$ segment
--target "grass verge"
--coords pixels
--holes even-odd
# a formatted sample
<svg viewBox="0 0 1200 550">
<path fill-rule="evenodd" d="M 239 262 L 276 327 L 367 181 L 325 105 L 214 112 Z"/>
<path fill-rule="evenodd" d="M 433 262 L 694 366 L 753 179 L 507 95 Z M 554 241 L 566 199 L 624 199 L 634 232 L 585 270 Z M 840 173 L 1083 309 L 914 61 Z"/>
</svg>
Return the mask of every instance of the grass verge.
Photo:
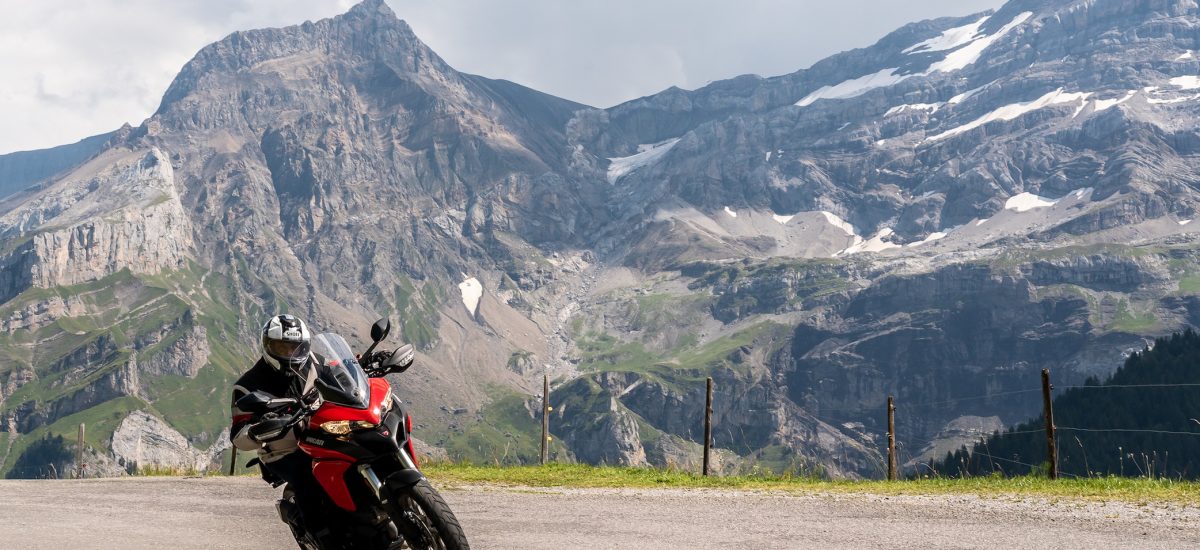
<svg viewBox="0 0 1200 550">
<path fill-rule="evenodd" d="M 1002 478 L 998 477 L 957 479 L 939 478 L 893 482 L 877 481 L 828 481 L 809 478 L 759 476 L 705 477 L 689 472 L 643 468 L 605 467 L 565 464 L 513 467 L 478 466 L 459 464 L 428 464 L 422 469 L 432 480 L 444 484 L 579 488 L 678 488 L 721 489 L 815 493 L 896 495 L 975 495 L 983 497 L 1028 497 L 1058 500 L 1118 501 L 1138 504 L 1165 503 L 1200 506 L 1200 482 L 1111 477 L 1051 480 L 1037 477 Z"/>
</svg>

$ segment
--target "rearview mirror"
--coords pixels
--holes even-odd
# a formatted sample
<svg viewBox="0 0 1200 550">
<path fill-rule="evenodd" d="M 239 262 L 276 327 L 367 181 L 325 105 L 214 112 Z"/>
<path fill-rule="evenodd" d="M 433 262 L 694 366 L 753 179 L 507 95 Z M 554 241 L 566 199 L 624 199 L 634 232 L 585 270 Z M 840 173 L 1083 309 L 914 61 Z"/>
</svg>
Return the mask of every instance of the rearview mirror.
<svg viewBox="0 0 1200 550">
<path fill-rule="evenodd" d="M 373 342 L 377 343 L 385 339 L 390 332 L 391 324 L 389 318 L 382 318 L 374 323 L 371 329 L 371 337 Z"/>
<path fill-rule="evenodd" d="M 388 371 L 398 373 L 404 371 L 412 365 L 415 357 L 415 348 L 410 344 L 398 348 L 383 361 L 383 365 Z"/>
</svg>

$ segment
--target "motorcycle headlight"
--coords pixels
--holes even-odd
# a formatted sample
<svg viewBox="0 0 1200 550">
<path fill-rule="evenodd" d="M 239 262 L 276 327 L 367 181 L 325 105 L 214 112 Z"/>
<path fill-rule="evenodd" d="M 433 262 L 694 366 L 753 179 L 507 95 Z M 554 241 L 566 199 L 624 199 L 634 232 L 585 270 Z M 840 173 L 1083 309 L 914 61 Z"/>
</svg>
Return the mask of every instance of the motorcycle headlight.
<svg viewBox="0 0 1200 550">
<path fill-rule="evenodd" d="M 350 421 L 343 420 L 339 421 L 331 421 L 320 424 L 321 429 L 328 433 L 338 435 L 344 435 L 350 433 L 351 430 Z"/>
<path fill-rule="evenodd" d="M 326 422 L 320 425 L 321 429 L 328 433 L 336 435 L 345 435 L 354 430 L 372 429 L 376 427 L 374 423 L 363 421 L 353 421 L 342 420 L 338 421 L 332 421 Z"/>
</svg>

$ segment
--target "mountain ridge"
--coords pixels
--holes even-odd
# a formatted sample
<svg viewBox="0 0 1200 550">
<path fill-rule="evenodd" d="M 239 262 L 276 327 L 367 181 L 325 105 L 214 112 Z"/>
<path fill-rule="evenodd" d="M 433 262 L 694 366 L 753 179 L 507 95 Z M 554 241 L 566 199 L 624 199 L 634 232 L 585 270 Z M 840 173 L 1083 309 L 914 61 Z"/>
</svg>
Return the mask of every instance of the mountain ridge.
<svg viewBox="0 0 1200 550">
<path fill-rule="evenodd" d="M 361 343 L 364 326 L 382 314 L 397 320 L 399 337 L 420 347 L 419 368 L 396 380 L 401 398 L 412 404 L 420 438 L 470 460 L 532 461 L 537 455 L 536 398 L 542 373 L 553 379 L 555 455 L 565 460 L 691 465 L 698 460 L 696 409 L 704 377 L 717 380 L 715 441 L 724 471 L 766 469 L 842 477 L 873 476 L 881 471 L 879 404 L 891 393 L 905 402 L 944 402 L 911 422 L 911 441 L 956 437 L 966 416 L 1014 421 L 1029 407 L 1019 399 L 956 404 L 962 395 L 1004 394 L 1044 367 L 1073 382 L 1104 374 L 1150 338 L 1200 320 L 1200 252 L 1192 225 L 1197 203 L 1195 99 L 1200 10 L 1192 1 L 1012 1 L 994 12 L 909 24 L 870 46 L 834 56 L 786 76 L 734 78 L 691 91 L 670 89 L 607 109 L 590 108 L 512 83 L 458 72 L 439 58 L 380 0 L 367 0 L 339 17 L 279 29 L 239 32 L 201 50 L 170 86 L 158 111 L 138 127 L 120 132 L 92 159 L 0 206 L 0 320 L 9 332 L 0 342 L 0 414 L 17 441 L 14 458 L 37 437 L 69 431 L 71 418 L 99 417 L 92 445 L 103 456 L 122 420 L 138 411 L 160 418 L 200 449 L 220 444 L 225 411 L 217 395 L 252 358 L 255 320 L 285 310 Z M 463 287 L 483 289 L 471 301 Z"/>
</svg>

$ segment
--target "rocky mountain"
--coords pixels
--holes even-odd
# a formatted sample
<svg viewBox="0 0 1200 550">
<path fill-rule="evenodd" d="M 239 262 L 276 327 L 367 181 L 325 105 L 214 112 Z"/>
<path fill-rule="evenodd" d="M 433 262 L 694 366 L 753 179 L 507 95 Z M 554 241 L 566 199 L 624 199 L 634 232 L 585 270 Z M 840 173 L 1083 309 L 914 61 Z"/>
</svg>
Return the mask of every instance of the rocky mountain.
<svg viewBox="0 0 1200 550">
<path fill-rule="evenodd" d="M 76 143 L 43 150 L 17 152 L 0 155 L 0 199 L 38 183 L 61 172 L 75 167 L 100 150 L 112 134 L 102 134 L 86 138 Z"/>
<path fill-rule="evenodd" d="M 72 434 L 79 420 L 90 423 L 89 444 L 119 463 L 136 441 L 155 447 L 130 460 L 179 466 L 214 459 L 226 418 L 227 384 L 252 362 L 255 329 L 271 312 L 290 311 L 361 343 L 370 320 L 385 314 L 398 321 L 400 337 L 421 347 L 420 366 L 395 380 L 431 450 L 469 460 L 526 461 L 537 455 L 541 374 L 551 375 L 555 457 L 592 462 L 693 466 L 699 458 L 705 377 L 715 378 L 714 439 L 725 471 L 786 470 L 835 476 L 878 475 L 886 395 L 898 397 L 902 458 L 914 464 L 987 430 L 1031 416 L 1040 368 L 1068 382 L 1112 372 L 1129 351 L 1200 317 L 1200 257 L 1193 220 L 1197 203 L 1200 8 L 1191 0 L 1013 0 L 995 12 L 909 24 L 867 48 L 846 52 L 787 76 L 742 76 L 691 91 L 672 89 L 601 111 L 513 84 L 458 72 L 438 57 L 380 0 L 367 0 L 340 17 L 291 27 L 236 33 L 200 51 L 171 85 L 153 117 L 112 134 L 100 149 L 0 201 L 0 438 L 8 464 L 46 434 Z M 142 437 L 165 426 L 182 436 Z"/>
</svg>

